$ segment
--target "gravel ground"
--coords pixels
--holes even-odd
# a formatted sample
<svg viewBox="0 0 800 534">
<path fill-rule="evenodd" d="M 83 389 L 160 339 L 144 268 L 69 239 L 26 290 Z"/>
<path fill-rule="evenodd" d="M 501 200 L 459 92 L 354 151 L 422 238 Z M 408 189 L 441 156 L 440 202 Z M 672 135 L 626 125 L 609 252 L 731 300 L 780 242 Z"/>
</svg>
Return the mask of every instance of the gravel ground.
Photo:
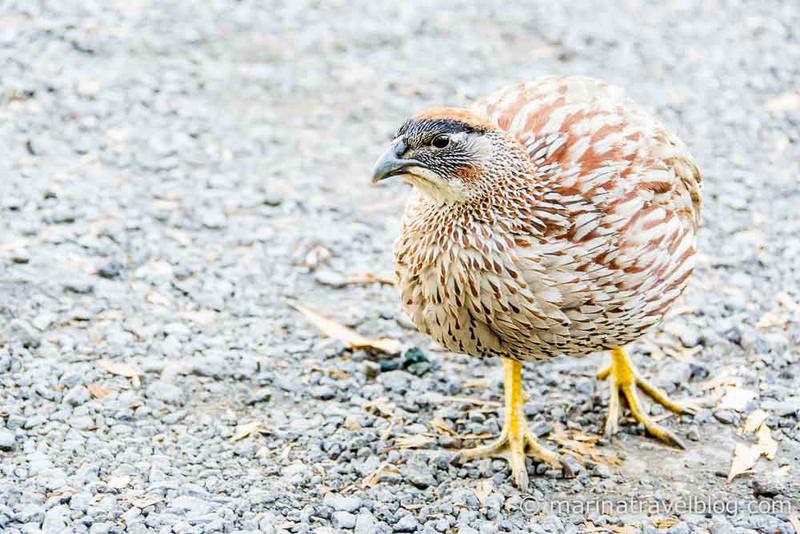
<svg viewBox="0 0 800 534">
<path fill-rule="evenodd" d="M 525 2 L 451 2 L 436 8 L 425 2 L 161 2 L 43 1 L 0 1 L 0 394 L 0 529 L 9 532 L 348 532 L 577 532 L 770 532 L 790 533 L 800 497 L 800 264 L 800 95 L 800 5 L 794 0 L 754 2 Z M 631 348 L 644 373 L 679 399 L 704 397 L 707 406 L 692 417 L 671 418 L 664 423 L 692 441 L 686 453 L 661 447 L 629 423 L 615 440 L 584 447 L 575 478 L 531 463 L 532 490 L 523 496 L 510 483 L 507 466 L 498 460 L 459 464 L 455 448 L 476 442 L 458 436 L 497 433 L 500 364 L 437 351 L 400 316 L 393 286 L 346 283 L 357 272 L 388 276 L 406 188 L 398 182 L 376 190 L 368 186 L 372 164 L 392 132 L 410 112 L 434 104 L 462 105 L 502 86 L 546 73 L 588 74 L 619 84 L 665 119 L 691 147 L 707 180 L 699 267 L 679 310 L 660 328 Z M 549 446 L 571 447 L 564 434 L 593 435 L 602 430 L 607 389 L 592 378 L 605 355 L 525 366 L 529 421 Z M 676 501 L 691 496 L 774 507 L 767 513 L 601 511 L 554 508 L 560 502 L 607 497 Z M 303 304 L 371 336 L 389 336 L 420 350 L 389 358 L 326 338 L 289 304 Z M 778 454 L 726 484 L 735 444 L 755 441 L 737 430 L 755 408 L 765 409 Z"/>
</svg>

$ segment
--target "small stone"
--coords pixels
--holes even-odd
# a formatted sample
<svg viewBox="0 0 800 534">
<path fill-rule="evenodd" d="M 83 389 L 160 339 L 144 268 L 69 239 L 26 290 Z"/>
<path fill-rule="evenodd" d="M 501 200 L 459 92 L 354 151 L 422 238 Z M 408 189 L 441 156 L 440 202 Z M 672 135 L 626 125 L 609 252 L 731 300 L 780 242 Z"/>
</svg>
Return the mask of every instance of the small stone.
<svg viewBox="0 0 800 534">
<path fill-rule="evenodd" d="M 181 388 L 173 384 L 159 380 L 158 380 L 147 386 L 146 395 L 149 398 L 159 400 L 168 404 L 183 405 L 185 402 L 185 397 Z"/>
<path fill-rule="evenodd" d="M 398 361 L 386 359 L 379 359 L 379 372 L 383 373 L 399 369 L 400 365 Z"/>
<path fill-rule="evenodd" d="M 758 497 L 759 496 L 773 498 L 784 493 L 786 489 L 786 484 L 784 480 L 781 480 L 774 476 L 770 476 L 767 474 L 763 474 L 754 480 L 753 485 L 753 494 Z"/>
<path fill-rule="evenodd" d="M 125 267 L 124 265 L 115 261 L 106 264 L 97 269 L 97 273 L 100 277 L 108 279 L 112 279 L 116 278 L 120 276 Z"/>
<path fill-rule="evenodd" d="M 87 388 L 82 385 L 78 385 L 70 389 L 67 393 L 63 398 L 63 402 L 64 402 L 72 406 L 77 406 L 89 401 L 91 397 L 91 395 Z"/>
<path fill-rule="evenodd" d="M 66 523 L 70 513 L 68 505 L 58 505 L 51 508 L 45 513 L 44 521 L 42 527 L 42 531 L 47 534 L 59 534 L 65 529 L 67 525 Z"/>
<path fill-rule="evenodd" d="M 405 465 L 405 477 L 414 485 L 422 489 L 436 485 L 436 480 L 431 469 L 421 462 L 413 462 Z"/>
<path fill-rule="evenodd" d="M 361 501 L 358 497 L 352 496 L 347 496 L 335 493 L 327 493 L 323 499 L 323 504 L 332 508 L 337 511 L 356 512 L 361 506 Z"/>
<path fill-rule="evenodd" d="M 77 294 L 90 294 L 94 292 L 94 287 L 92 284 L 84 283 L 70 282 L 63 285 L 65 291 Z"/>
<path fill-rule="evenodd" d="M 374 378 L 378 376 L 381 372 L 381 366 L 379 363 L 368 360 L 363 362 L 363 371 L 366 376 L 370 378 Z"/>
<path fill-rule="evenodd" d="M 544 421 L 534 425 L 531 430 L 533 434 L 537 437 L 541 437 L 547 435 L 553 430 L 554 426 L 551 422 Z"/>
<path fill-rule="evenodd" d="M 42 415 L 34 415 L 27 418 L 22 426 L 26 429 L 30 429 L 45 423 L 48 419 Z"/>
<path fill-rule="evenodd" d="M 682 345 L 687 348 L 691 348 L 700 344 L 701 340 L 701 335 L 698 329 L 693 326 L 687 324 L 683 324 L 677 321 L 669 321 L 665 327 L 666 332 L 680 339 Z"/>
<path fill-rule="evenodd" d="M 414 347 L 409 349 L 403 354 L 402 367 L 414 375 L 421 376 L 428 372 L 432 366 L 430 361 L 421 349 Z"/>
<path fill-rule="evenodd" d="M 689 534 L 690 530 L 689 525 L 685 522 L 679 522 L 671 527 L 667 530 L 667 534 Z"/>
<path fill-rule="evenodd" d="M 374 517 L 371 513 L 367 512 L 363 512 L 358 514 L 356 518 L 355 527 L 355 534 L 373 534 L 376 530 L 376 524 Z"/>
<path fill-rule="evenodd" d="M 595 385 L 596 380 L 588 379 L 580 379 L 576 385 L 576 390 L 581 393 L 585 395 L 590 395 L 594 393 Z"/>
<path fill-rule="evenodd" d="M 27 250 L 20 249 L 18 250 L 12 251 L 11 255 L 11 261 L 16 264 L 27 264 L 30 260 L 30 256 Z"/>
<path fill-rule="evenodd" d="M 326 268 L 321 268 L 316 271 L 314 277 L 316 282 L 322 285 L 335 288 L 341 288 L 346 286 L 347 280 L 345 276 L 330 269 Z"/>
<path fill-rule="evenodd" d="M 227 226 L 227 218 L 224 212 L 220 211 L 211 211 L 204 214 L 202 218 L 202 225 L 209 229 L 221 229 Z"/>
<path fill-rule="evenodd" d="M 714 417 L 719 421 L 726 424 L 735 424 L 739 420 L 739 416 L 731 410 L 717 410 L 713 412 Z"/>
<path fill-rule="evenodd" d="M 378 377 L 378 381 L 383 384 L 386 389 L 399 392 L 406 392 L 412 380 L 416 380 L 414 376 L 404 371 L 398 370 L 393 371 L 384 372 Z"/>
<path fill-rule="evenodd" d="M 88 415 L 78 416 L 72 417 L 67 421 L 69 425 L 73 428 L 77 430 L 88 430 L 92 429 L 96 427 L 94 419 Z"/>
<path fill-rule="evenodd" d="M 311 388 L 310 392 L 312 397 L 322 400 L 329 400 L 335 397 L 335 391 L 333 387 L 326 385 L 322 385 Z"/>
<path fill-rule="evenodd" d="M 339 529 L 353 529 L 356 524 L 356 516 L 351 513 L 343 511 L 337 511 L 332 514 L 332 523 L 334 528 Z"/>
<path fill-rule="evenodd" d="M 262 203 L 267 206 L 273 207 L 277 207 L 281 205 L 283 201 L 283 199 L 281 196 L 273 194 L 268 194 L 263 197 Z"/>
<path fill-rule="evenodd" d="M 185 495 L 174 498 L 168 505 L 167 510 L 175 513 L 184 514 L 188 517 L 198 517 L 207 514 L 213 510 L 213 506 L 204 500 L 196 497 Z"/>
<path fill-rule="evenodd" d="M 414 516 L 409 514 L 401 518 L 394 526 L 393 531 L 402 533 L 407 532 L 415 532 L 418 526 L 418 522 Z"/>
<path fill-rule="evenodd" d="M 246 402 L 247 405 L 254 405 L 258 403 L 266 402 L 270 401 L 272 394 L 270 388 L 260 388 L 255 391 L 251 393 Z"/>
<path fill-rule="evenodd" d="M 598 464 L 595 469 L 595 471 L 597 475 L 603 478 L 609 478 L 612 474 L 611 470 L 609 466 L 604 464 Z"/>
<path fill-rule="evenodd" d="M 89 530 L 89 534 L 108 534 L 114 526 L 113 523 L 103 522 L 101 523 L 93 523 Z"/>
<path fill-rule="evenodd" d="M 10 451 L 14 448 L 16 439 L 15 433 L 9 430 L 4 428 L 0 428 L 0 450 Z"/>
<path fill-rule="evenodd" d="M 39 333 L 26 322 L 19 319 L 15 319 L 10 322 L 6 328 L 6 337 L 10 340 L 18 342 L 24 347 L 33 348 L 39 347 L 41 342 Z"/>
</svg>

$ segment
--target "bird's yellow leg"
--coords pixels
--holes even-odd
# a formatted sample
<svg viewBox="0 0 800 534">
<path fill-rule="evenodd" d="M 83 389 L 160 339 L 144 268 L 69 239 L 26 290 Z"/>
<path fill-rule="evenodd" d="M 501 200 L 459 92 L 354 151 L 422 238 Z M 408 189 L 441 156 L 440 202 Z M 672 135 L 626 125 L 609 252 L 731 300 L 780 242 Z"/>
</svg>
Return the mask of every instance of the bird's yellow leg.
<svg viewBox="0 0 800 534">
<path fill-rule="evenodd" d="M 465 449 L 460 452 L 463 461 L 492 457 L 501 458 L 509 462 L 514 480 L 518 487 L 524 491 L 528 484 L 528 476 L 525 462 L 526 454 L 557 468 L 562 466 L 557 454 L 542 446 L 532 432 L 528 428 L 523 409 L 525 400 L 522 388 L 522 363 L 508 359 L 503 359 L 505 400 L 504 405 L 504 422 L 500 436 L 495 440 L 485 445 L 470 449 Z"/>
<path fill-rule="evenodd" d="M 600 381 L 610 377 L 609 385 L 610 389 L 609 410 L 605 426 L 605 435 L 610 438 L 618 429 L 618 420 L 621 414 L 620 392 L 625 399 L 633 417 L 645 426 L 648 433 L 668 444 L 681 448 L 685 448 L 683 441 L 667 429 L 653 421 L 642 409 L 637 393 L 637 387 L 657 402 L 669 410 L 678 413 L 692 413 L 692 408 L 681 406 L 670 399 L 664 393 L 639 376 L 635 371 L 630 360 L 622 348 L 611 351 L 611 364 L 596 375 Z"/>
</svg>

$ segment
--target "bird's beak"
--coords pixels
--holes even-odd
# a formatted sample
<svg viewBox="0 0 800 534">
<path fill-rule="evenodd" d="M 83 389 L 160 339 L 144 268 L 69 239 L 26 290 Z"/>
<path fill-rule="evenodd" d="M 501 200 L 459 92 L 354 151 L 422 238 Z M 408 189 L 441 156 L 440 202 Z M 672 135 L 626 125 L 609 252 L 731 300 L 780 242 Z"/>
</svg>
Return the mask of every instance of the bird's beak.
<svg viewBox="0 0 800 534">
<path fill-rule="evenodd" d="M 374 168 L 372 180 L 373 184 L 390 177 L 409 173 L 410 169 L 414 167 L 423 167 L 422 163 L 416 160 L 403 158 L 401 156 L 406 150 L 406 145 L 401 137 L 393 142 L 391 146 L 386 151 L 377 161 Z"/>
</svg>

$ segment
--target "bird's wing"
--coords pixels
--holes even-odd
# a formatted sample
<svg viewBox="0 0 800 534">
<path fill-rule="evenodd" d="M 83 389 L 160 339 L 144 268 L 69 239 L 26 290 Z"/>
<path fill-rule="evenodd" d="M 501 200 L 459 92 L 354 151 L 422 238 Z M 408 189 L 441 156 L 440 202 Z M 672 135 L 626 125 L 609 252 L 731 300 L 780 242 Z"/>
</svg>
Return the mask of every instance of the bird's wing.
<svg viewBox="0 0 800 534">
<path fill-rule="evenodd" d="M 478 103 L 474 110 L 518 140 L 530 155 L 536 180 L 545 187 L 540 199 L 530 202 L 552 203 L 568 223 L 552 225 L 544 239 L 534 240 L 529 250 L 520 250 L 527 281 L 556 289 L 561 295 L 550 301 L 568 316 L 574 342 L 583 335 L 588 346 L 594 343 L 592 331 L 580 332 L 580 328 L 597 328 L 602 321 L 619 322 L 621 331 L 626 328 L 621 319 L 634 314 L 656 314 L 678 296 L 692 267 L 694 236 L 699 220 L 701 179 L 698 170 L 684 145 L 651 115 L 623 95 L 622 91 L 598 80 L 582 77 L 545 77 L 498 92 Z"/>
<path fill-rule="evenodd" d="M 610 206 L 603 199 L 613 202 L 627 196 L 651 197 L 654 202 L 667 201 L 696 227 L 699 221 L 701 198 L 701 179 L 700 174 L 685 146 L 648 112 L 625 96 L 621 89 L 592 78 L 546 76 L 502 90 L 478 102 L 474 110 L 517 139 L 526 149 L 531 158 L 534 169 L 544 175 L 559 174 L 561 188 L 589 199 L 601 208 Z"/>
</svg>

